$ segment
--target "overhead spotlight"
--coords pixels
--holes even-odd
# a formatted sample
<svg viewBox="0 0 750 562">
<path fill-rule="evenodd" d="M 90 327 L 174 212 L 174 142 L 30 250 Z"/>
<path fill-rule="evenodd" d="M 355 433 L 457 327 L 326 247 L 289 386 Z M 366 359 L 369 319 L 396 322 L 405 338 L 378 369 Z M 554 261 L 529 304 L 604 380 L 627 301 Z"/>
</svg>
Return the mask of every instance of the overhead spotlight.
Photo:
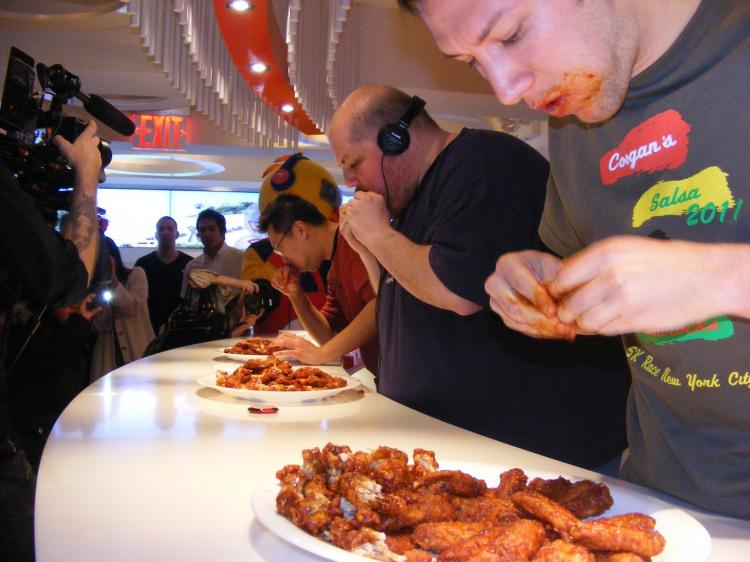
<svg viewBox="0 0 750 562">
<path fill-rule="evenodd" d="M 255 73 L 262 73 L 268 70 L 268 66 L 265 63 L 261 62 L 256 62 L 250 65 L 250 67 L 251 71 Z"/>
<path fill-rule="evenodd" d="M 294 106 L 288 103 L 281 106 L 281 111 L 288 113 L 292 112 L 294 110 Z"/>
<path fill-rule="evenodd" d="M 254 4 L 247 0 L 230 0 L 226 5 L 228 8 L 237 12 L 245 12 L 254 9 Z"/>
</svg>

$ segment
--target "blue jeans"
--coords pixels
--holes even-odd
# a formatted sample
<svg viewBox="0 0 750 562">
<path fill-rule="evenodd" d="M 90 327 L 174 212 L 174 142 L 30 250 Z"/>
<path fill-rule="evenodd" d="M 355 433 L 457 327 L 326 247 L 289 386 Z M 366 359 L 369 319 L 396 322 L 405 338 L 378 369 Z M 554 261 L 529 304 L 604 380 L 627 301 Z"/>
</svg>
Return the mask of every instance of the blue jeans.
<svg viewBox="0 0 750 562">
<path fill-rule="evenodd" d="M 618 455 L 618 456 L 603 464 L 597 467 L 590 468 L 592 471 L 600 473 L 605 475 L 614 477 L 618 477 L 619 470 L 622 460 L 622 455 Z"/>
</svg>

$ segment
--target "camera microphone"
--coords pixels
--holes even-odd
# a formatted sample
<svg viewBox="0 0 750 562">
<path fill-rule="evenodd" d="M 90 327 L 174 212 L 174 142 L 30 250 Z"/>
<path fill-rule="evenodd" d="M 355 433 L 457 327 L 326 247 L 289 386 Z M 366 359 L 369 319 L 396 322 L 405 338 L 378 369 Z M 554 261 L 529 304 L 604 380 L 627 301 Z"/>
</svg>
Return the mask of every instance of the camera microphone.
<svg viewBox="0 0 750 562">
<path fill-rule="evenodd" d="M 43 88 L 52 88 L 57 94 L 65 99 L 75 97 L 81 101 L 84 107 L 92 116 L 122 135 L 131 136 L 135 131 L 135 124 L 124 114 L 103 98 L 94 94 L 86 94 L 80 90 L 80 78 L 66 70 L 62 65 L 56 64 L 49 67 L 41 63 L 37 63 L 36 67 L 39 80 Z"/>
<path fill-rule="evenodd" d="M 117 132 L 125 136 L 131 136 L 135 131 L 135 125 L 126 115 L 121 112 L 114 106 L 98 95 L 92 94 L 88 95 L 79 91 L 74 96 L 83 103 L 85 109 L 94 117 L 102 122 Z"/>
</svg>

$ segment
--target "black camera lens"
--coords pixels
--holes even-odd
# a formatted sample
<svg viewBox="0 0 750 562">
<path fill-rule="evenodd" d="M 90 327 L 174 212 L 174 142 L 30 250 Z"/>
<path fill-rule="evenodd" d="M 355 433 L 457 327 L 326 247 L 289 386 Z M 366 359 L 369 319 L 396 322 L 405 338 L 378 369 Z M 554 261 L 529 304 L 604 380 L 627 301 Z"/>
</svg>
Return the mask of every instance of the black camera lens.
<svg viewBox="0 0 750 562">
<path fill-rule="evenodd" d="M 245 296 L 244 301 L 245 310 L 246 314 L 256 315 L 260 314 L 263 307 L 263 302 L 259 295 L 255 293 L 252 293 Z"/>
</svg>

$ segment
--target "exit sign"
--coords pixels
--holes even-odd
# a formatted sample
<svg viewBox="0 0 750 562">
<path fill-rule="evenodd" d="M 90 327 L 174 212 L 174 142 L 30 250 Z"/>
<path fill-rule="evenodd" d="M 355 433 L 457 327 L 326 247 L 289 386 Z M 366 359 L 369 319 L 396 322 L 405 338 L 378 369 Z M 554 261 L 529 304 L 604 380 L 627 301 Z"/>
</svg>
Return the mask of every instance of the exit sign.
<svg viewBox="0 0 750 562">
<path fill-rule="evenodd" d="M 186 116 L 172 115 L 138 114 L 132 114 L 131 118 L 136 125 L 136 130 L 131 139 L 131 143 L 134 148 L 155 149 L 184 151 L 188 148 L 187 135 L 188 118 Z"/>
</svg>

